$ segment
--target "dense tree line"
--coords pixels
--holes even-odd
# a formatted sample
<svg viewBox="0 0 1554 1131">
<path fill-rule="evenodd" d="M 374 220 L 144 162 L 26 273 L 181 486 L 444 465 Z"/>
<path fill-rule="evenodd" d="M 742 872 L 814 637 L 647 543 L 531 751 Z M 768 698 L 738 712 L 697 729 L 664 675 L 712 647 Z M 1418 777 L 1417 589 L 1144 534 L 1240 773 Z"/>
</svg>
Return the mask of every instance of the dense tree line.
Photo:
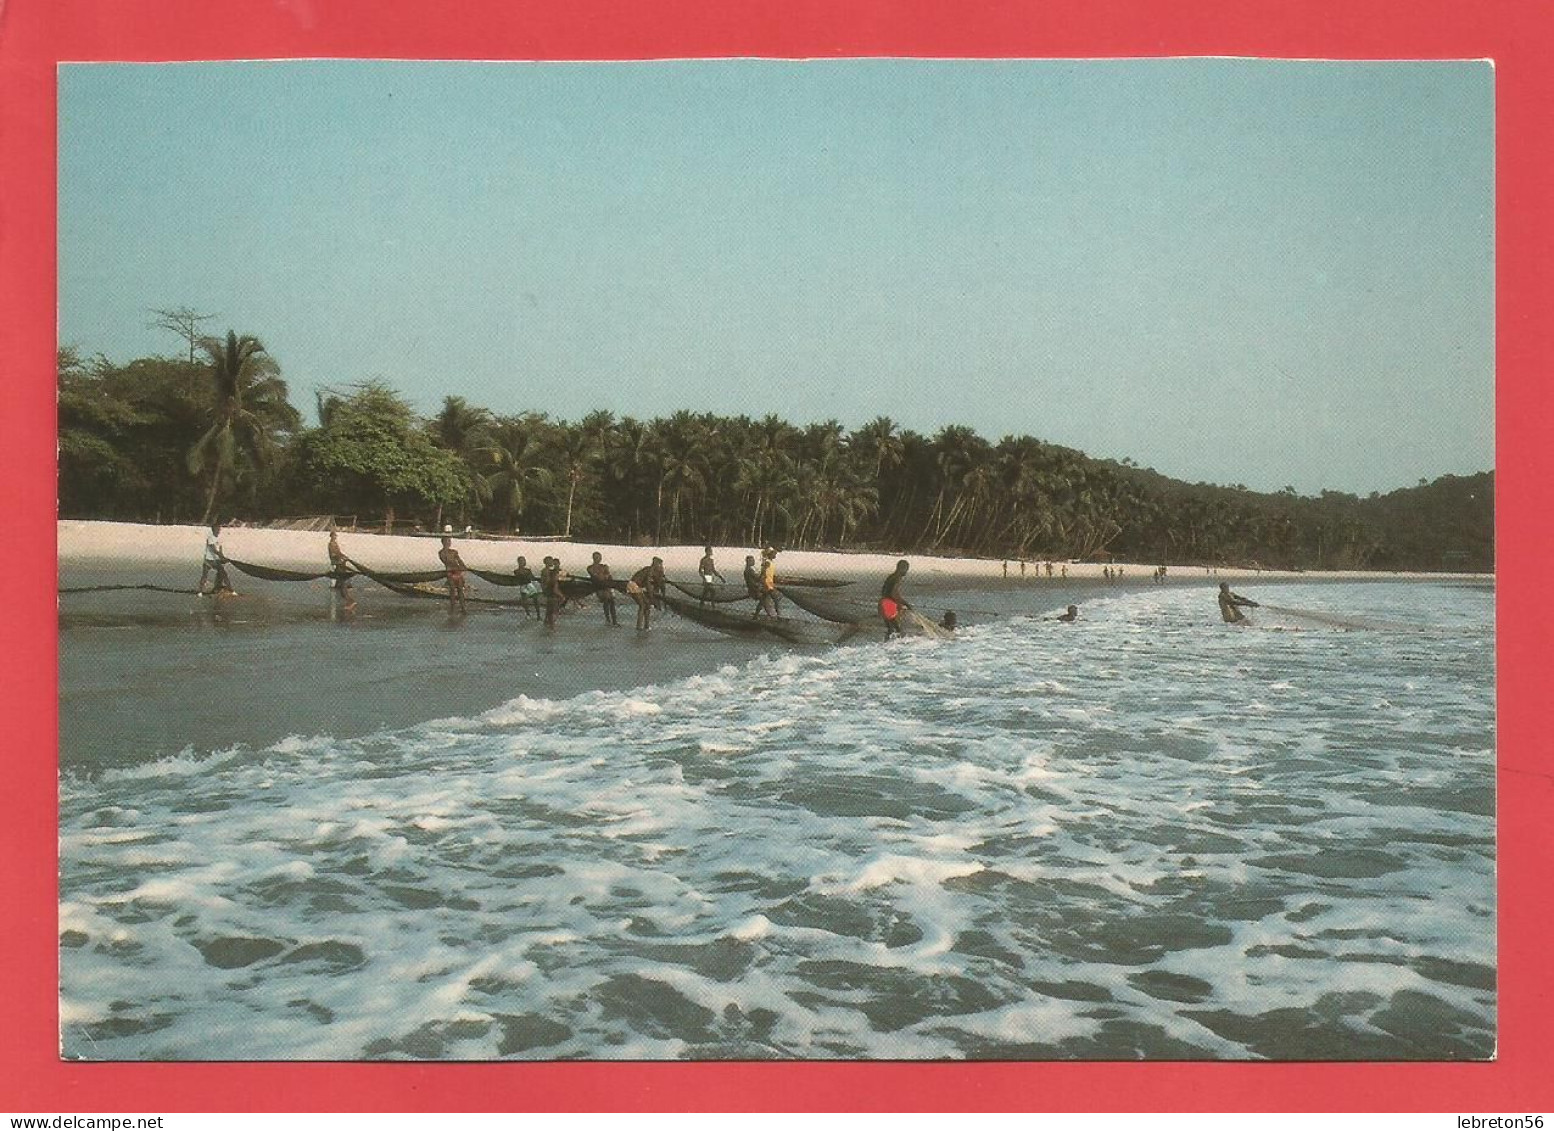
<svg viewBox="0 0 1554 1131">
<path fill-rule="evenodd" d="M 1271 568 L 1493 569 L 1493 473 L 1452 477 L 1368 498 L 1330 491 L 1314 497 L 1177 481 L 1131 463 L 1100 460 L 1023 435 L 993 442 L 957 424 L 923 436 L 881 417 L 850 431 L 835 421 L 797 426 L 774 415 L 725 417 L 683 411 L 648 420 L 599 411 L 572 423 L 537 413 L 500 415 L 453 395 L 427 420 L 391 387 L 372 381 L 318 392 L 315 426 L 306 428 L 272 359 L 251 335 L 200 339 L 190 328 L 188 358 L 143 358 L 121 365 L 62 348 L 59 359 L 59 485 L 61 516 L 173 522 L 236 516 L 255 521 L 311 514 L 355 515 L 362 526 L 454 525 L 642 544 L 765 544 L 1056 559 L 1105 557 L 1176 564 L 1257 564 Z"/>
</svg>

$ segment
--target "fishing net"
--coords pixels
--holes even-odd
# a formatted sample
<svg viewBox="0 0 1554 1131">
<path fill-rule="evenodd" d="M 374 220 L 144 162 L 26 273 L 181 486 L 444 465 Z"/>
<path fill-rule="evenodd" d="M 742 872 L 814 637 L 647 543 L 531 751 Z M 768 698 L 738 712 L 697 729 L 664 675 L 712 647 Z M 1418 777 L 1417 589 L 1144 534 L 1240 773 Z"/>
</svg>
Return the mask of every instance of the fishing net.
<svg viewBox="0 0 1554 1131">
<path fill-rule="evenodd" d="M 843 598 L 828 598 L 800 590 L 790 589 L 787 585 L 779 587 L 782 595 L 805 611 L 824 620 L 835 623 L 855 625 L 861 623 L 868 615 L 861 602 Z"/>
<path fill-rule="evenodd" d="M 75 594 L 113 591 L 140 590 L 182 595 L 201 595 L 201 590 L 165 587 L 152 584 L 109 584 L 89 586 L 62 587 L 57 590 L 61 594 Z"/>
<path fill-rule="evenodd" d="M 701 583 L 684 584 L 667 578 L 669 585 L 698 600 L 706 600 L 713 603 L 731 603 L 751 599 L 748 591 L 743 585 L 715 584 L 707 587 Z M 704 589 L 708 593 L 704 597 Z"/>
<path fill-rule="evenodd" d="M 300 571 L 256 564 L 228 557 L 225 562 L 241 572 L 257 579 L 273 581 L 310 581 L 332 576 L 334 572 L 333 568 L 320 571 Z"/>
</svg>

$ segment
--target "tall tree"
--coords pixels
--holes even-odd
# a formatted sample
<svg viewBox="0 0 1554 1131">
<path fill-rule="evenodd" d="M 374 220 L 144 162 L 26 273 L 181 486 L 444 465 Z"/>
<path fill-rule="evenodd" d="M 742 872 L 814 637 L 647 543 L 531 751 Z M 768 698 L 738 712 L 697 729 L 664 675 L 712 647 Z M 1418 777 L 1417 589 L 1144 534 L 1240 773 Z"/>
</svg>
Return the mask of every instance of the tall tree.
<svg viewBox="0 0 1554 1131">
<path fill-rule="evenodd" d="M 541 422 L 537 416 L 521 418 L 500 418 L 490 428 L 477 452 L 487 470 L 485 483 L 494 502 L 502 509 L 505 531 L 512 532 L 526 505 L 528 488 L 533 485 L 549 485 L 553 479 L 552 471 L 544 465 L 538 438 Z"/>
<path fill-rule="evenodd" d="M 279 369 L 258 338 L 229 331 L 225 339 L 205 338 L 199 343 L 209 359 L 211 388 L 210 425 L 189 450 L 188 467 L 196 477 L 209 468 L 210 486 L 202 521 L 210 522 L 223 479 L 233 475 L 243 457 L 262 467 L 268 461 L 278 434 L 293 431 L 301 425 L 300 416 L 288 401 L 286 384 L 279 375 Z"/>
<path fill-rule="evenodd" d="M 202 338 L 201 324 L 219 316 L 214 313 L 201 314 L 186 306 L 169 309 L 153 309 L 150 313 L 156 317 L 148 324 L 148 328 L 168 330 L 186 341 L 188 352 L 188 361 L 193 364 L 196 360 L 198 347 Z"/>
</svg>

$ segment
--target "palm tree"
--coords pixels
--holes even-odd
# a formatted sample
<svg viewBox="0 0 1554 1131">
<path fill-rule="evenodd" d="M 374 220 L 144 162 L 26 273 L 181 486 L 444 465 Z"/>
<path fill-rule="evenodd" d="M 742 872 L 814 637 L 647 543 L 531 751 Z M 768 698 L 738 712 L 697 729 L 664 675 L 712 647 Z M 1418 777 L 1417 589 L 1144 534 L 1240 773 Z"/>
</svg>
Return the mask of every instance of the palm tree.
<svg viewBox="0 0 1554 1131">
<path fill-rule="evenodd" d="M 563 464 L 568 486 L 563 537 L 571 536 L 574 501 L 577 488 L 595 457 L 596 447 L 595 438 L 588 429 L 586 420 L 583 427 L 560 424 L 556 440 L 557 448 Z"/>
<path fill-rule="evenodd" d="M 551 471 L 541 464 L 535 417 L 523 418 L 501 418 L 488 430 L 484 441 L 477 451 L 479 457 L 491 470 L 484 478 L 484 484 L 503 509 L 506 532 L 511 532 L 527 501 L 526 489 L 530 484 L 548 486 L 553 478 Z"/>
<path fill-rule="evenodd" d="M 229 332 L 225 339 L 205 338 L 199 344 L 210 360 L 211 394 L 210 425 L 188 452 L 187 463 L 191 474 L 200 475 L 209 465 L 211 480 L 203 520 L 210 522 L 222 480 L 235 472 L 240 458 L 245 456 L 258 466 L 267 463 L 277 434 L 294 430 L 300 425 L 300 414 L 288 403 L 286 383 L 279 377 L 279 368 L 256 337 Z"/>
<path fill-rule="evenodd" d="M 693 495 L 704 488 L 707 480 L 703 444 L 705 438 L 700 420 L 686 410 L 675 412 L 667 421 L 658 421 L 662 453 L 659 469 L 659 500 L 661 513 L 662 492 L 666 488 L 671 489 L 670 534 L 672 539 L 680 536 L 682 500 L 687 493 Z M 661 543 L 662 539 L 656 529 L 654 538 Z"/>
<path fill-rule="evenodd" d="M 441 447 L 456 454 L 471 466 L 477 461 L 475 453 L 492 421 L 492 415 L 488 409 L 470 405 L 462 396 L 445 396 L 442 408 L 429 424 L 430 433 L 434 441 Z M 459 502 L 460 510 L 459 523 L 464 524 L 467 506 L 472 504 L 478 507 L 490 497 L 483 478 L 472 474 L 469 478 L 470 489 Z M 442 527 L 443 504 L 438 502 L 434 530 Z"/>
</svg>

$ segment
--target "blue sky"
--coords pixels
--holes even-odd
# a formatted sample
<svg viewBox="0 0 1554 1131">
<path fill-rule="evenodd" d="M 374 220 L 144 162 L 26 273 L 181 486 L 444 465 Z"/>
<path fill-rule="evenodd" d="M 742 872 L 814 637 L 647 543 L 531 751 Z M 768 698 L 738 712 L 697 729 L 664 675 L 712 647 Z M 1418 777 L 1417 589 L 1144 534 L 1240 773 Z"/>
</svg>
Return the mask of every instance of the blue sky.
<svg viewBox="0 0 1554 1131">
<path fill-rule="evenodd" d="M 179 350 L 176 338 L 148 327 L 150 308 L 186 305 L 220 314 L 209 326 L 261 336 L 305 409 L 316 387 L 381 377 L 430 412 L 451 392 L 503 412 L 536 409 L 574 420 L 596 407 L 647 418 L 681 408 L 860 424 L 880 414 L 923 432 L 966 423 L 991 439 L 1020 432 L 1192 480 L 1366 492 L 1493 466 L 1493 71 L 1487 63 L 1311 63 L 1219 60 L 954 62 L 859 60 L 571 64 L 318 62 L 64 66 L 60 73 L 60 341 L 119 360 Z"/>
</svg>

